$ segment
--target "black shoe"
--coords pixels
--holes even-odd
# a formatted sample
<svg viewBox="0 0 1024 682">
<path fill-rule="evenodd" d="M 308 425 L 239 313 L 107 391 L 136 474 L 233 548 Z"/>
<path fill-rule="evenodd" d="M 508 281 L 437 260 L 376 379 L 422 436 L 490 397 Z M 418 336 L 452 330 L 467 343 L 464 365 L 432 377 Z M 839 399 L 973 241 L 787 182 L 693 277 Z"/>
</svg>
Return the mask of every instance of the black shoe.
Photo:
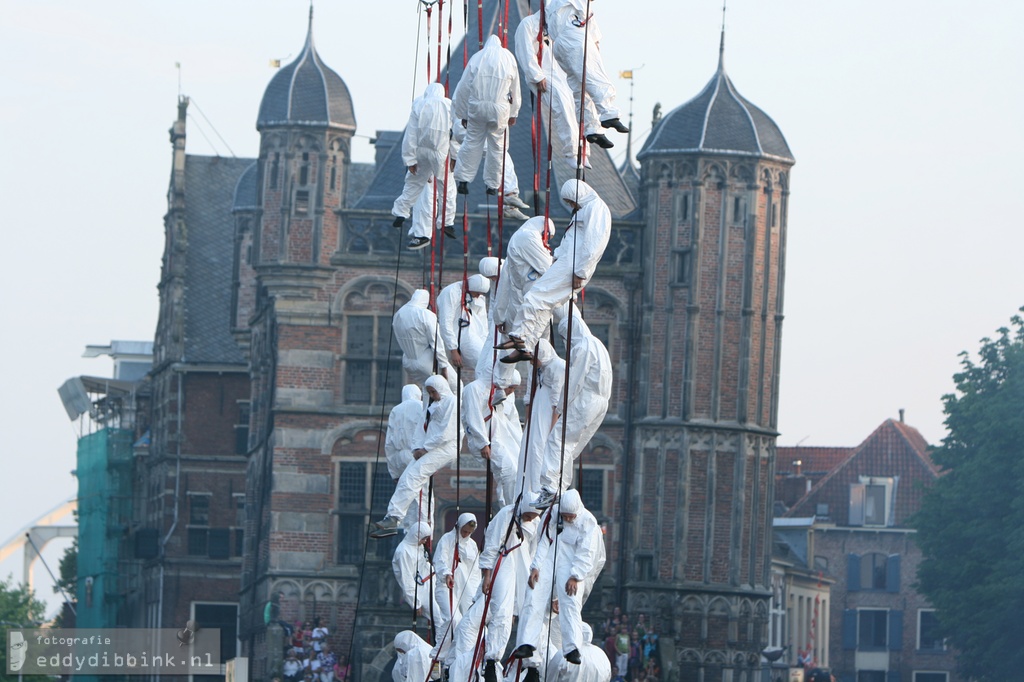
<svg viewBox="0 0 1024 682">
<path fill-rule="evenodd" d="M 418 250 L 426 247 L 430 245 L 431 240 L 426 237 L 414 237 L 407 243 L 407 247 L 411 250 Z"/>
<path fill-rule="evenodd" d="M 500 362 L 507 364 L 514 364 L 523 361 L 529 361 L 533 359 L 533 355 L 530 353 L 523 350 L 516 349 L 511 353 L 501 358 L 500 357 Z"/>
<path fill-rule="evenodd" d="M 497 194 L 497 189 L 488 187 L 486 189 L 486 193 L 487 195 L 491 195 L 493 196 Z"/>
<path fill-rule="evenodd" d="M 402 216 L 396 216 L 393 222 L 393 227 L 398 228 L 402 227 L 406 218 Z"/>
<path fill-rule="evenodd" d="M 601 122 L 602 127 L 607 128 L 611 128 L 620 133 L 629 133 L 629 128 L 621 122 L 619 118 L 613 118 Z"/>
<path fill-rule="evenodd" d="M 614 147 L 614 143 L 602 133 L 594 133 L 586 136 L 586 140 L 592 144 L 596 144 L 603 149 L 608 149 Z"/>
<path fill-rule="evenodd" d="M 445 236 L 453 239 L 457 238 L 455 230 L 453 226 L 445 226 L 443 229 Z"/>
<path fill-rule="evenodd" d="M 496 663 L 494 660 L 488 660 L 485 665 L 484 674 L 484 682 L 497 682 Z"/>
<path fill-rule="evenodd" d="M 523 659 L 532 657 L 536 648 L 528 644 L 522 644 L 515 649 L 512 655 L 517 659 Z"/>
<path fill-rule="evenodd" d="M 523 682 L 540 682 L 539 672 L 537 668 L 531 668 L 528 668 Z"/>
<path fill-rule="evenodd" d="M 462 181 L 457 183 L 457 193 L 460 194 L 464 194 L 464 195 L 469 193 L 468 182 Z"/>
<path fill-rule="evenodd" d="M 578 649 L 574 649 L 574 650 L 565 655 L 565 660 L 570 663 L 577 665 L 581 665 L 581 657 L 580 653 Z"/>
</svg>

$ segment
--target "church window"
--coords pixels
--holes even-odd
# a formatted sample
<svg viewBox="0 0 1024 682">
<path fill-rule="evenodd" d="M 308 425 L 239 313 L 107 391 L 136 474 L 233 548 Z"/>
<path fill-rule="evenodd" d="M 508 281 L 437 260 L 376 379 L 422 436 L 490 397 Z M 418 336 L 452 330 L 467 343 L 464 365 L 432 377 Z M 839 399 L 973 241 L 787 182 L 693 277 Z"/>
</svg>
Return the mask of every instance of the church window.
<svg viewBox="0 0 1024 682">
<path fill-rule="evenodd" d="M 303 186 L 309 184 L 309 170 L 310 166 L 309 161 L 309 152 L 303 152 L 302 157 L 302 163 L 299 170 L 299 184 Z"/>
<path fill-rule="evenodd" d="M 391 338 L 391 317 L 387 315 L 350 315 L 346 317 L 345 334 L 344 390 L 342 398 L 345 403 L 351 405 L 378 405 L 382 403 L 394 404 L 400 400 L 403 373 L 401 363 L 401 351 L 397 343 L 391 343 L 391 356 L 387 355 Z"/>
<path fill-rule="evenodd" d="M 691 255 L 692 253 L 690 249 L 680 249 L 675 251 L 674 256 L 674 284 L 684 286 L 689 285 L 691 274 Z"/>
<path fill-rule="evenodd" d="M 689 221 L 690 217 L 690 197 L 689 193 L 678 195 L 678 222 L 683 223 Z"/>
<path fill-rule="evenodd" d="M 742 223 L 744 219 L 745 207 L 745 203 L 741 196 L 733 196 L 733 212 L 732 221 L 737 224 Z"/>
<path fill-rule="evenodd" d="M 337 189 L 336 182 L 337 168 L 337 164 L 336 157 L 332 157 L 332 162 L 330 172 L 330 189 L 333 191 Z"/>
<path fill-rule="evenodd" d="M 303 215 L 309 212 L 309 190 L 298 190 L 295 192 L 294 213 Z"/>
</svg>

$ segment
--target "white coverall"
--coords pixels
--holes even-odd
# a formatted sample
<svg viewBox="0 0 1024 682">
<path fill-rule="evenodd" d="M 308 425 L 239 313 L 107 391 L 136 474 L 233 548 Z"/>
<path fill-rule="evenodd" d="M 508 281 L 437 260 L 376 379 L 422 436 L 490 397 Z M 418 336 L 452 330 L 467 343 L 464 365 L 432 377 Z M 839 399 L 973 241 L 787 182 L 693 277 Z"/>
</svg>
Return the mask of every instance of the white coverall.
<svg viewBox="0 0 1024 682">
<path fill-rule="evenodd" d="M 589 624 L 583 622 L 582 626 L 583 640 L 579 650 L 582 662 L 578 665 L 568 663 L 560 653 L 551 659 L 549 670 L 550 678 L 558 682 L 608 682 L 611 678 L 611 665 L 609 659 L 602 649 L 592 643 L 593 633 Z"/>
<path fill-rule="evenodd" d="M 407 233 L 409 237 L 425 237 L 432 240 L 433 232 L 442 230 L 444 226 L 451 226 L 455 223 L 457 204 L 457 188 L 452 169 L 465 134 L 465 129 L 458 120 L 453 120 L 452 135 L 449 145 L 449 164 L 447 168 L 447 184 L 444 175 L 439 175 L 429 180 L 413 206 L 412 213 L 412 223 Z M 434 230 L 431 229 L 431 219 L 434 219 Z M 438 189 L 435 197 L 435 182 Z"/>
<path fill-rule="evenodd" d="M 522 431 L 514 396 L 509 396 L 491 408 L 489 404 L 491 400 L 491 382 L 484 377 L 470 383 L 463 390 L 462 417 L 467 436 L 467 446 L 471 453 L 491 461 L 491 466 L 496 482 L 498 505 L 503 506 L 512 502 L 518 467 L 518 458 L 522 436 Z M 503 393 L 506 387 L 518 385 L 521 381 L 519 373 L 513 369 L 512 374 L 495 384 L 494 394 Z M 490 453 L 485 457 L 485 449 Z"/>
<path fill-rule="evenodd" d="M 554 235 L 555 229 L 554 222 L 541 216 L 536 216 L 528 220 L 515 231 L 509 241 L 500 279 L 497 285 L 492 306 L 493 310 L 493 320 L 496 325 L 511 328 L 524 297 L 534 283 L 551 266 L 553 258 L 550 251 L 544 242 L 545 230 L 549 237 Z"/>
<path fill-rule="evenodd" d="M 491 34 L 482 49 L 470 58 L 453 95 L 452 112 L 455 118 L 466 121 L 466 136 L 459 153 L 454 175 L 457 182 L 472 182 L 477 174 L 482 156 L 486 153 L 484 160 L 484 180 L 488 188 L 499 189 L 502 178 L 502 161 L 505 147 L 504 138 L 510 119 L 517 118 L 521 103 L 521 97 L 517 64 L 512 53 L 502 47 L 499 37 Z"/>
<path fill-rule="evenodd" d="M 611 216 L 608 207 L 593 188 L 583 181 L 572 179 L 563 184 L 560 194 L 562 201 L 572 200 L 580 205 L 554 253 L 555 261 L 534 284 L 525 296 L 510 334 L 522 339 L 527 349 L 531 351 L 551 319 L 553 309 L 566 303 L 574 293 L 572 285 L 574 275 L 582 280 L 581 289 L 590 281 L 607 246 L 611 231 Z"/>
<path fill-rule="evenodd" d="M 403 352 L 402 364 L 409 377 L 411 383 L 421 385 L 432 375 L 435 357 L 439 371 L 449 368 L 444 343 L 439 334 L 437 316 L 428 309 L 429 301 L 429 292 L 424 289 L 417 289 L 412 295 L 409 301 L 398 309 L 393 317 L 392 330 L 395 338 Z M 453 379 L 449 378 L 449 384 L 454 388 Z"/>
<path fill-rule="evenodd" d="M 392 215 L 408 218 L 413 206 L 421 196 L 427 183 L 437 178 L 443 179 L 448 158 L 451 133 L 451 101 L 445 97 L 443 84 L 433 82 L 427 86 L 423 95 L 414 101 L 402 142 L 402 158 L 407 170 L 403 192 L 393 203 Z"/>
<path fill-rule="evenodd" d="M 417 384 L 406 384 L 402 390 L 402 402 L 395 406 L 389 414 L 384 448 L 391 477 L 396 480 L 400 477 L 407 465 L 413 461 L 412 450 L 413 438 L 417 430 L 422 430 L 425 419 L 425 412 L 422 401 L 422 392 Z"/>
<path fill-rule="evenodd" d="M 396 548 L 392 563 L 392 569 L 402 591 L 405 603 L 413 609 L 423 609 L 423 615 L 429 618 L 439 611 L 436 604 L 432 604 L 431 582 L 432 567 L 423 542 L 431 537 L 431 526 L 426 523 L 417 523 L 412 532 L 406 534 Z"/>
<path fill-rule="evenodd" d="M 586 598 L 604 566 L 606 558 L 603 533 L 594 516 L 583 505 L 577 490 L 571 489 L 562 494 L 559 504 L 559 514 L 576 514 L 575 520 L 566 522 L 557 542 L 557 555 L 555 563 L 555 587 L 559 605 L 559 625 L 562 637 L 562 650 L 564 655 L 581 648 L 583 640 L 581 611 Z M 569 578 L 574 578 L 580 582 L 574 595 L 568 595 L 566 588 Z"/>
<path fill-rule="evenodd" d="M 553 547 L 556 539 L 558 514 L 558 505 L 554 504 L 541 516 L 536 551 L 531 566 L 531 573 L 536 569 L 538 577 L 531 589 L 528 585 L 523 607 L 519 615 L 516 646 L 529 645 L 535 648 L 533 656 L 522 660 L 526 667 L 541 668 L 554 652 L 561 650 L 561 632 L 556 622 L 549 635 L 549 627 L 555 620 L 550 604 L 555 597 L 553 589 L 556 552 Z M 548 651 L 549 639 L 553 649 Z"/>
<path fill-rule="evenodd" d="M 456 660 L 450 671 L 450 680 L 469 680 L 472 671 L 475 648 L 480 627 L 487 626 L 486 647 L 479 663 L 489 660 L 501 661 L 511 633 L 513 615 L 517 612 L 517 586 L 526 584 L 534 551 L 539 520 L 535 518 L 530 521 L 514 524 L 510 533 L 509 524 L 513 522 L 515 505 L 510 503 L 498 511 L 487 526 L 484 548 L 479 561 L 480 569 L 492 571 L 489 603 L 486 594 L 481 593 L 464 617 L 456 631 Z M 503 546 L 508 552 L 494 572 Z M 535 510 L 521 504 L 521 513 Z M 487 604 L 486 619 L 483 611 Z"/>
<path fill-rule="evenodd" d="M 431 376 L 424 386 L 435 389 L 441 398 L 427 406 L 427 422 L 425 431 L 418 430 L 412 444 L 413 450 L 422 449 L 427 452 L 408 465 L 400 477 L 388 506 L 387 517 L 403 520 L 419 494 L 425 487 L 430 477 L 439 470 L 455 462 L 461 435 L 455 415 L 456 409 L 456 398 L 446 380 L 438 376 Z"/>
<path fill-rule="evenodd" d="M 568 489 L 573 479 L 573 464 L 600 426 L 607 412 L 612 386 L 612 370 L 609 354 L 603 343 L 592 334 L 583 319 L 574 315 L 568 374 L 568 386 L 565 408 L 553 426 L 545 444 L 544 465 L 541 472 L 540 487 L 542 491 L 555 492 Z M 559 324 L 559 331 L 565 339 L 569 319 L 567 315 Z M 562 438 L 563 420 L 565 424 L 564 448 Z"/>
<path fill-rule="evenodd" d="M 528 417 L 520 452 L 520 466 L 525 466 L 525 489 L 536 491 L 541 490 L 541 474 L 545 466 L 545 452 L 547 440 L 552 427 L 563 410 L 562 404 L 565 369 L 565 361 L 558 356 L 549 342 L 543 338 L 538 341 L 535 361 L 538 366 L 537 379 L 538 385 L 531 402 L 530 395 L 533 376 L 532 371 L 528 376 L 525 398 Z"/>
<path fill-rule="evenodd" d="M 478 566 L 479 549 L 472 537 L 463 538 L 460 533 L 469 522 L 476 523 L 476 517 L 470 513 L 464 513 L 459 516 L 455 527 L 443 535 L 436 546 L 433 559 L 435 575 L 435 599 L 440 613 L 435 622 L 435 640 L 440 648 L 437 658 L 449 665 L 454 661 L 454 632 L 463 615 L 470 607 L 480 588 L 480 574 Z M 450 575 L 453 585 L 450 589 L 446 582 Z"/>
<path fill-rule="evenodd" d="M 437 306 L 440 335 L 449 351 L 458 349 L 461 355 L 463 368 L 472 368 L 476 366 L 480 353 L 486 345 L 488 330 L 488 314 L 485 295 L 489 290 L 489 281 L 482 275 L 476 274 L 469 277 L 469 301 L 463 310 L 463 283 L 461 279 L 443 288 L 437 297 Z"/>
<path fill-rule="evenodd" d="M 545 37 L 540 62 L 537 58 L 539 44 L 540 12 L 522 18 L 515 35 L 515 55 L 529 86 L 536 93 L 538 83 L 545 81 L 546 89 L 540 96 L 546 120 L 551 115 L 551 141 L 553 153 L 575 162 L 579 135 L 579 120 L 574 102 L 574 93 L 563 70 L 557 63 L 552 54 L 553 50 L 550 39 Z M 584 118 L 585 134 L 602 133 L 597 113 L 589 96 L 585 100 Z"/>
<path fill-rule="evenodd" d="M 547 0 L 546 11 L 548 33 L 552 40 L 554 57 L 564 71 L 574 95 L 577 119 L 579 121 L 580 103 L 583 92 L 584 54 L 586 49 L 586 79 L 585 90 L 591 99 L 601 121 L 619 118 L 620 113 L 615 104 L 616 90 L 604 66 L 599 47 L 601 32 L 593 15 L 587 16 L 588 0 Z"/>
<path fill-rule="evenodd" d="M 430 645 L 412 631 L 406 630 L 395 635 L 394 644 L 398 658 L 393 670 L 392 677 L 394 682 L 425 682 L 428 678 L 432 665 Z"/>
</svg>

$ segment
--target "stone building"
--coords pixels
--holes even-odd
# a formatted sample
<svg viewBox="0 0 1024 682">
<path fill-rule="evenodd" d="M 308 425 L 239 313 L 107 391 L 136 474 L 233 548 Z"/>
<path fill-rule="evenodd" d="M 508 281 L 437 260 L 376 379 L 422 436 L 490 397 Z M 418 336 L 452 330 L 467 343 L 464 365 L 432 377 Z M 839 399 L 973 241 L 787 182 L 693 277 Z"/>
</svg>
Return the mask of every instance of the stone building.
<svg viewBox="0 0 1024 682">
<path fill-rule="evenodd" d="M 213 486 L 208 525 L 227 524 L 224 494 L 245 499 L 239 533 L 242 557 L 197 563 L 184 573 L 235 574 L 219 594 L 238 611 L 240 649 L 255 677 L 265 678 L 279 664 L 279 631 L 264 624 L 264 606 L 279 592 L 283 619 L 323 619 L 337 648 L 353 651 L 361 679 L 375 680 L 391 660 L 390 637 L 409 622 L 390 575 L 391 541 L 366 541 L 366 524 L 380 513 L 393 487 L 381 458 L 382 424 L 402 385 L 400 357 L 389 333 L 393 311 L 429 280 L 429 252 L 407 252 L 388 212 L 403 183 L 399 134 L 378 131 L 376 163 L 370 168 L 350 161 L 356 106 L 344 82 L 316 53 L 311 22 L 304 47 L 268 84 L 256 119 L 261 141 L 257 160 L 200 157 L 184 154 L 186 99 L 171 135 L 175 145 L 154 379 L 153 501 L 165 560 L 146 575 L 166 575 L 171 549 L 186 543 L 183 501 Z M 608 566 L 588 606 L 595 613 L 616 604 L 658 620 L 666 673 L 682 680 L 760 680 L 769 617 L 771 525 L 789 173 L 794 160 L 775 122 L 736 92 L 719 55 L 719 66 L 701 94 L 663 117 L 639 153 L 640 171 L 620 174 L 606 152 L 595 149 L 586 177 L 609 206 L 615 223 L 609 247 L 582 301 L 588 325 L 609 347 L 616 379 L 605 424 L 584 453 L 577 483 L 586 503 L 607 526 Z M 448 470 L 433 479 L 439 525 L 447 527 L 456 509 L 485 512 L 486 480 L 481 462 L 464 455 L 459 474 Z M 501 224 L 479 177 L 465 200 L 471 264 L 506 243 L 515 225 Z M 511 127 L 509 145 L 527 203 L 549 208 L 561 229 L 569 216 L 559 201 L 532 193 L 530 125 Z M 172 621 L 194 597 L 165 585 L 148 600 Z M 444 285 L 462 276 L 461 240 L 444 247 Z M 496 31 L 502 3 L 485 2 L 484 32 Z M 553 193 L 575 171 L 556 159 L 551 184 Z M 530 5 L 522 1 L 508 3 L 510 34 Z M 189 439 L 189 428 L 209 427 L 209 444 Z M 226 436 L 245 433 L 239 456 Z M 456 59 L 448 75 L 454 87 L 462 68 Z"/>
</svg>

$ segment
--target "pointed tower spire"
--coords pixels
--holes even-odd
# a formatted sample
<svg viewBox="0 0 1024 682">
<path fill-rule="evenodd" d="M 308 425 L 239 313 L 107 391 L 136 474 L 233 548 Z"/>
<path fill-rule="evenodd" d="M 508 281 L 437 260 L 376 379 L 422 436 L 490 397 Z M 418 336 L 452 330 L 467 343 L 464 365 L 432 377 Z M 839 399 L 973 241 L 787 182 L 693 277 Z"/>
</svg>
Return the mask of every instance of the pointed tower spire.
<svg viewBox="0 0 1024 682">
<path fill-rule="evenodd" d="M 723 0 L 722 21 L 720 37 L 720 45 L 719 54 L 718 71 L 720 72 L 724 71 L 724 47 L 725 27 L 726 5 L 726 0 Z"/>
</svg>

